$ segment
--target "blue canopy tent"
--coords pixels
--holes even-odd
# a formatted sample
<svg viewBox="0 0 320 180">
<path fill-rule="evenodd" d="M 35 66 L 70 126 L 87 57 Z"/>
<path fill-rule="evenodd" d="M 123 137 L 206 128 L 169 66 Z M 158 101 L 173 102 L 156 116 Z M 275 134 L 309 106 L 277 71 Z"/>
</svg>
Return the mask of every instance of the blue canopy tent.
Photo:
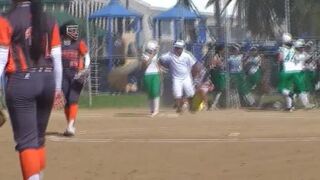
<svg viewBox="0 0 320 180">
<path fill-rule="evenodd" d="M 139 41 L 139 34 L 141 30 L 142 15 L 138 13 L 131 10 L 126 9 L 119 1 L 120 0 L 111 0 L 110 3 L 105 6 L 99 10 L 95 12 L 89 16 L 89 20 L 102 19 L 106 19 L 107 39 L 107 51 L 108 59 L 112 59 L 114 49 L 113 48 L 113 35 L 120 33 L 116 31 L 120 31 L 115 27 L 116 22 L 120 19 L 124 19 L 133 20 L 133 29 L 136 33 L 136 36 L 137 44 L 139 44 L 138 39 Z M 109 61 L 108 66 L 109 70 L 111 69 L 113 65 L 112 61 Z"/>
<path fill-rule="evenodd" d="M 181 39 L 186 40 L 186 23 L 192 21 L 196 22 L 197 21 L 199 23 L 193 25 L 196 32 L 196 39 L 191 42 L 193 43 L 188 45 L 192 47 L 188 48 L 192 51 L 199 60 L 202 56 L 201 51 L 203 45 L 206 41 L 206 18 L 202 16 L 195 10 L 179 1 L 175 6 L 168 10 L 157 15 L 153 18 L 153 21 L 155 25 L 155 27 L 153 30 L 153 35 L 155 39 L 161 39 L 162 34 L 161 33 L 161 22 L 164 21 L 173 21 L 174 39 L 175 40 Z"/>
</svg>

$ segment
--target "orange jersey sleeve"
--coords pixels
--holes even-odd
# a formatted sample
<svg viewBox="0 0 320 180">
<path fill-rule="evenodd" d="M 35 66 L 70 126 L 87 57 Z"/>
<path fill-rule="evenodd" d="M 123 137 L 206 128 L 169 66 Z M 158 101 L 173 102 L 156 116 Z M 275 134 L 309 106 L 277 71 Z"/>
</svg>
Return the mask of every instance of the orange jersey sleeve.
<svg viewBox="0 0 320 180">
<path fill-rule="evenodd" d="M 82 56 L 86 54 L 87 52 L 88 54 L 88 48 L 86 44 L 83 40 L 81 40 L 79 45 L 79 49 L 80 53 Z"/>
<path fill-rule="evenodd" d="M 0 46 L 9 46 L 11 44 L 12 28 L 10 24 L 5 18 L 1 17 L 0 18 Z"/>
<path fill-rule="evenodd" d="M 55 23 L 54 27 L 53 28 L 52 34 L 51 47 L 61 46 L 61 41 L 60 37 L 59 26 Z"/>
</svg>

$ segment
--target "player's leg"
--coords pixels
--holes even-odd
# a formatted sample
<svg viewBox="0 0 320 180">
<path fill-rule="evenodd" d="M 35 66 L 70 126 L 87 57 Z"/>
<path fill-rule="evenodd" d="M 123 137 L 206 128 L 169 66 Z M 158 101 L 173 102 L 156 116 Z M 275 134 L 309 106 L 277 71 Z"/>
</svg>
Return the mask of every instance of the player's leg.
<svg viewBox="0 0 320 180">
<path fill-rule="evenodd" d="M 240 96 L 243 98 L 246 104 L 246 105 L 253 106 L 255 104 L 255 100 L 252 94 L 250 92 L 247 83 L 246 84 L 244 73 L 241 72 L 241 73 L 234 74 L 234 77 L 237 85 L 236 85 Z"/>
<path fill-rule="evenodd" d="M 79 82 L 75 81 L 72 81 L 70 88 L 69 100 L 68 101 L 69 113 L 68 118 L 69 116 L 68 124 L 65 133 L 66 136 L 71 136 L 75 135 L 76 127 L 75 129 L 75 124 L 78 112 L 78 103 L 83 86 L 83 84 Z"/>
<path fill-rule="evenodd" d="M 285 110 L 288 111 L 293 111 L 294 107 L 293 106 L 293 92 L 291 91 L 292 85 L 292 78 L 290 73 L 280 72 L 279 76 L 279 80 L 278 87 L 279 91 L 283 96 L 285 100 L 286 105 L 285 106 Z"/>
<path fill-rule="evenodd" d="M 40 159 L 38 151 L 39 146 L 38 133 L 37 121 L 36 104 L 35 98 L 38 93 L 40 89 L 37 79 L 35 81 L 35 77 L 32 73 L 28 79 L 24 79 L 26 73 L 18 73 L 10 76 L 9 79 L 6 90 L 6 100 L 11 122 L 15 140 L 16 144 L 16 149 L 19 153 L 20 163 L 23 176 L 23 180 L 27 180 L 31 177 L 33 178 L 39 176 L 40 168 Z"/>
<path fill-rule="evenodd" d="M 293 75 L 294 81 L 294 85 L 296 89 L 299 94 L 299 98 L 303 105 L 306 109 L 310 109 L 315 107 L 315 105 L 310 103 L 309 100 L 308 93 L 307 95 L 306 88 L 305 78 L 304 75 L 306 75 L 302 72 L 298 73 L 294 73 L 294 77 Z"/>
<path fill-rule="evenodd" d="M 214 97 L 212 107 L 216 109 L 220 101 L 221 96 L 223 91 L 225 91 L 226 83 L 225 73 L 216 71 L 214 71 L 212 75 L 215 76 L 210 79 L 214 80 L 211 82 L 214 84 L 215 88 L 213 92 L 214 92 L 213 97 Z"/>
<path fill-rule="evenodd" d="M 160 97 L 161 85 L 160 74 L 156 74 L 152 75 L 152 83 L 150 96 L 152 99 L 154 110 L 153 108 L 153 113 L 150 115 L 154 116 L 158 114 L 159 113 L 160 103 Z"/>
<path fill-rule="evenodd" d="M 38 137 L 39 145 L 38 152 L 40 163 L 40 174 L 44 175 L 43 174 L 43 170 L 45 169 L 46 164 L 46 160 L 45 139 L 45 134 L 47 127 L 52 108 L 53 102 L 54 101 L 55 85 L 54 77 L 53 73 L 43 73 L 39 75 L 44 77 L 42 78 L 45 80 L 41 83 L 45 84 L 45 85 L 40 96 L 38 96 L 36 100 L 37 102 L 37 119 L 38 133 Z"/>
<path fill-rule="evenodd" d="M 182 80 L 173 78 L 172 81 L 172 86 L 173 94 L 177 108 L 176 112 L 181 113 L 182 111 L 183 101 L 182 97 L 183 93 L 183 84 Z"/>
<path fill-rule="evenodd" d="M 72 77 L 71 78 L 69 74 L 68 76 L 68 72 L 64 72 L 63 75 L 62 85 L 62 89 L 66 102 L 64 110 L 65 115 L 67 122 L 68 122 L 70 118 L 69 115 L 70 111 L 69 113 L 69 105 L 70 91 L 71 87 L 70 89 Z"/>
<path fill-rule="evenodd" d="M 189 108 L 191 108 L 193 98 L 195 94 L 195 90 L 192 79 L 191 77 L 188 77 L 184 79 L 182 83 L 184 84 L 182 84 L 183 88 L 184 93 L 185 91 L 186 97 L 188 100 L 188 102 L 190 106 Z"/>
<path fill-rule="evenodd" d="M 158 114 L 159 110 L 160 94 L 160 75 L 158 74 L 149 74 L 144 76 L 144 85 L 146 92 L 147 90 L 148 95 L 150 112 L 151 115 L 155 115 Z"/>
</svg>

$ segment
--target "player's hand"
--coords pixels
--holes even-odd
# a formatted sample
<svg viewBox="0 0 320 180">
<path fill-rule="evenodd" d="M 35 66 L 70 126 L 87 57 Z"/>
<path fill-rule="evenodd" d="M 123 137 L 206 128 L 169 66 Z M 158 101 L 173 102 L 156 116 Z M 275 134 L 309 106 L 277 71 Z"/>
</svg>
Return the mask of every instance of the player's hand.
<svg viewBox="0 0 320 180">
<path fill-rule="evenodd" d="M 58 109 L 62 109 L 64 107 L 65 103 L 65 99 L 62 91 L 60 90 L 56 90 L 55 92 L 54 103 L 53 108 L 57 110 Z"/>
</svg>

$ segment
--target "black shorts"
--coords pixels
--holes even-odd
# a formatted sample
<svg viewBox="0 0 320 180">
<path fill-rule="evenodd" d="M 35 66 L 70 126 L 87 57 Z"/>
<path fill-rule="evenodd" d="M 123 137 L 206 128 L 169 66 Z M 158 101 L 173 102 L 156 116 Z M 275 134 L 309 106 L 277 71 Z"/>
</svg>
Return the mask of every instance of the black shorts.
<svg viewBox="0 0 320 180">
<path fill-rule="evenodd" d="M 16 146 L 16 150 L 21 151 L 25 149 L 32 148 L 38 148 L 44 145 L 45 141 L 45 134 L 54 99 L 55 87 L 54 75 L 52 71 L 50 72 L 43 72 L 21 73 L 15 73 L 8 76 L 8 80 L 6 88 L 6 101 L 10 117 L 14 135 L 14 138 L 17 144 Z"/>
</svg>

